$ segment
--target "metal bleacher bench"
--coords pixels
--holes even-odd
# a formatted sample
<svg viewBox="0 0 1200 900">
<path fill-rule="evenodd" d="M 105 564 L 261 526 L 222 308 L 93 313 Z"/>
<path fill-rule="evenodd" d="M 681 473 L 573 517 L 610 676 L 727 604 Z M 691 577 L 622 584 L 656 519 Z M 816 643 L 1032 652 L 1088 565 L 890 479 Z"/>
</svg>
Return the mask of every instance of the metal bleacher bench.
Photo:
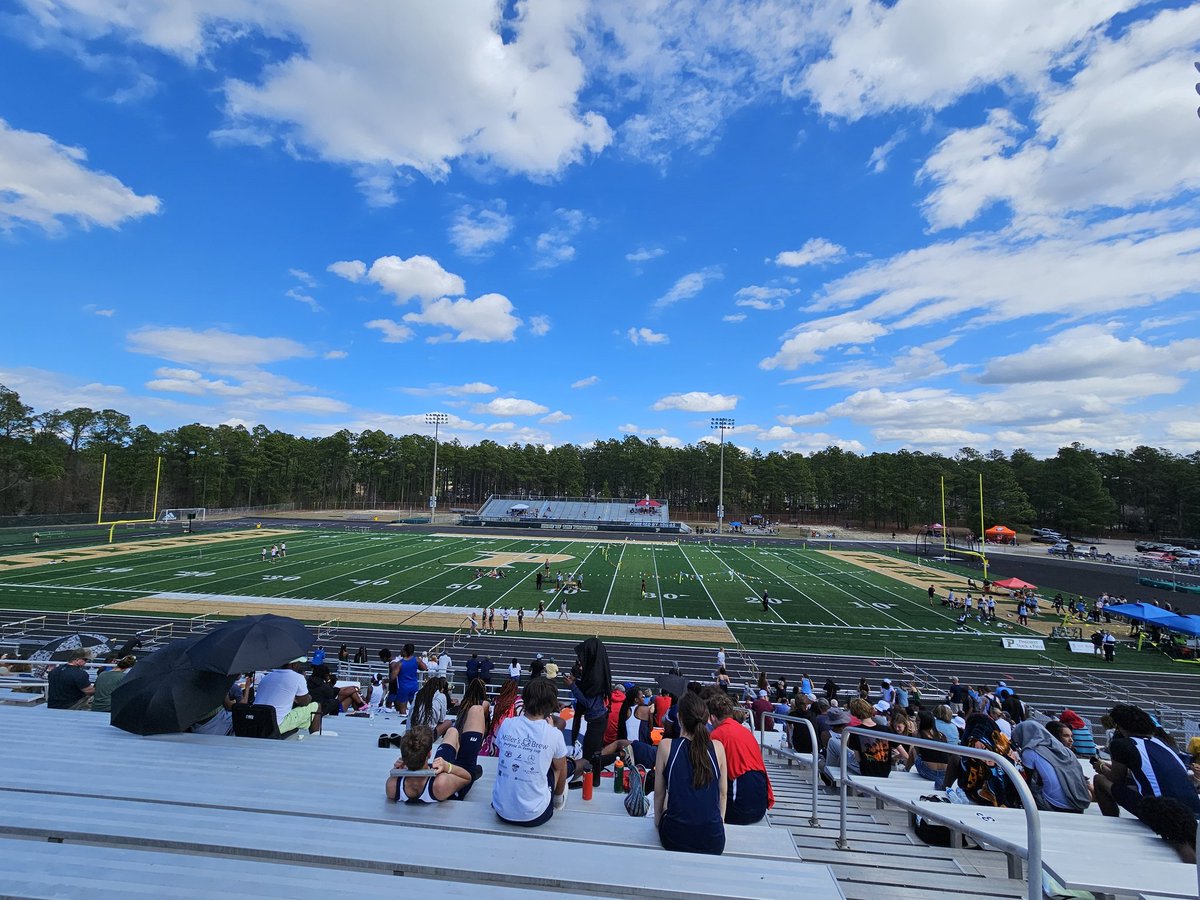
<svg viewBox="0 0 1200 900">
<path fill-rule="evenodd" d="M 841 786 L 841 845 L 846 843 L 846 795 L 852 790 L 876 797 L 879 801 L 906 809 L 1007 855 L 1010 877 L 1021 878 L 1021 860 L 1029 861 L 1028 886 L 1030 900 L 1042 897 L 1042 883 L 1035 870 L 1040 867 L 1068 889 L 1091 891 L 1099 897 L 1151 892 L 1158 897 L 1197 898 L 1197 867 L 1181 862 L 1174 850 L 1144 825 L 1130 818 L 1039 812 L 1027 785 L 1009 760 L 987 751 L 907 737 L 903 742 L 990 761 L 1003 768 L 1016 787 L 1024 808 L 1011 809 L 928 801 L 920 797 L 937 794 L 929 782 L 906 773 L 894 778 L 872 778 L 845 772 L 845 737 L 840 768 L 826 767 L 827 773 Z M 844 734 L 856 733 L 872 736 L 870 729 L 846 727 Z"/>
<path fill-rule="evenodd" d="M 187 734 L 141 739 L 112 728 L 104 715 L 55 710 L 27 711 L 0 707 L 0 732 L 5 735 L 5 766 L 0 767 L 0 839 L 58 843 L 63 862 L 0 867 L 0 894 L 46 895 L 71 872 L 89 872 L 86 843 L 108 852 L 139 853 L 153 875 L 146 885 L 175 868 L 191 888 L 175 895 L 204 896 L 259 893 L 258 882 L 291 884 L 290 895 L 332 892 L 345 876 L 430 878 L 430 890 L 455 896 L 514 897 L 519 890 L 536 899 L 543 891 L 605 897 L 690 898 L 842 898 L 829 866 L 801 862 L 789 832 L 766 825 L 728 830 L 728 853 L 721 859 L 661 850 L 651 818 L 630 820 L 606 778 L 589 804 L 572 790 L 565 809 L 540 828 L 523 829 L 500 822 L 489 806 L 496 759 L 481 760 L 486 773 L 467 799 L 430 806 L 387 803 L 382 786 L 398 752 L 377 747 L 381 722 L 339 717 L 325 720 L 339 734 L 289 743 Z M 107 896 L 100 888 L 127 888 L 141 870 L 130 866 L 108 882 L 87 879 L 88 895 Z M 306 882 L 288 881 L 302 865 L 313 874 Z"/>
<path fill-rule="evenodd" d="M 0 704 L 23 705 L 35 705 L 40 703 L 45 699 L 43 693 L 39 692 L 32 692 L 20 691 L 8 688 L 0 688 Z"/>
</svg>

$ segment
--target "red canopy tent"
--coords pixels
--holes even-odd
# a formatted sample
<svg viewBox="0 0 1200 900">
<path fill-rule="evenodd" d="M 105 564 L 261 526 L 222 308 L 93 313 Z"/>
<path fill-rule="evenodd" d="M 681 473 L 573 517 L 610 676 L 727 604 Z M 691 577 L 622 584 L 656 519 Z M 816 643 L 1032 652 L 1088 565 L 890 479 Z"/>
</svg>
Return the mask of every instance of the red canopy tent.
<svg viewBox="0 0 1200 900">
<path fill-rule="evenodd" d="M 661 507 L 662 504 L 658 501 L 647 498 L 636 501 L 635 506 L 641 508 L 656 508 Z"/>
<path fill-rule="evenodd" d="M 994 582 L 992 586 L 1010 590 L 1016 590 L 1033 589 L 1037 586 L 1017 578 L 1013 577 L 1008 579 Z"/>
</svg>

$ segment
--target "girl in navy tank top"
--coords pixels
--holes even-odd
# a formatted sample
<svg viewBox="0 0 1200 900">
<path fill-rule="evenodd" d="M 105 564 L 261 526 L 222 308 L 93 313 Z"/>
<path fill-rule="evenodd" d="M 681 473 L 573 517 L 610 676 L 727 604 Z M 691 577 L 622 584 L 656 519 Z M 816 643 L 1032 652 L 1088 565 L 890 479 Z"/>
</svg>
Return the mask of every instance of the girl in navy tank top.
<svg viewBox="0 0 1200 900">
<path fill-rule="evenodd" d="M 660 743 L 656 760 L 655 816 L 662 845 L 667 850 L 721 855 L 725 844 L 724 820 L 727 784 L 724 748 L 709 737 L 706 727 L 708 716 L 707 706 L 697 694 L 689 691 L 679 700 L 678 713 L 682 736 L 675 739 L 665 739 Z"/>
</svg>

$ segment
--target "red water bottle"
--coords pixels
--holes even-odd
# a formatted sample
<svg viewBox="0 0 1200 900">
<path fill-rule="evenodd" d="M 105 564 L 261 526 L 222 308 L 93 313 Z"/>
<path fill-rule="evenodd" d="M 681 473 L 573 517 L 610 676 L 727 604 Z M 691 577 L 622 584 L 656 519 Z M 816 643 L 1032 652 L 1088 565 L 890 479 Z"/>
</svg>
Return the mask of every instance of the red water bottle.
<svg viewBox="0 0 1200 900">
<path fill-rule="evenodd" d="M 588 801 L 592 800 L 593 792 L 593 773 L 589 771 L 583 776 L 582 797 L 584 801 Z"/>
</svg>

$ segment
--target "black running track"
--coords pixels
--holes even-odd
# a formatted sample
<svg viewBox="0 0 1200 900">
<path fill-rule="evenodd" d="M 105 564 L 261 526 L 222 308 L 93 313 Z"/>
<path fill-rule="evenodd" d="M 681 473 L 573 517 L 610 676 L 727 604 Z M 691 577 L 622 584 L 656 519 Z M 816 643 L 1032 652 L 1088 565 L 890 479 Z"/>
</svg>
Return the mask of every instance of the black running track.
<svg viewBox="0 0 1200 900">
<path fill-rule="evenodd" d="M 736 683 L 754 680 L 753 664 L 773 681 L 782 674 L 794 686 L 806 672 L 819 692 L 827 677 L 832 677 L 845 695 L 855 691 L 860 678 L 865 677 L 876 693 L 883 678 L 914 680 L 922 687 L 926 701 L 947 688 L 952 675 L 964 683 L 993 686 L 1002 679 L 1030 703 L 1051 716 L 1068 706 L 1094 722 L 1115 702 L 1134 702 L 1162 713 L 1166 727 L 1180 726 L 1175 711 L 1190 719 L 1200 719 L 1200 680 L 1189 674 L 1135 672 L 1113 669 L 1078 674 L 1048 667 L 1010 663 L 978 663 L 834 656 L 812 653 L 754 651 L 747 657 L 727 646 L 727 668 Z M 69 614 L 6 610 L 0 613 L 0 626 L 32 616 L 45 616 L 45 624 L 15 638 L 12 629 L 0 629 L 0 649 L 10 649 L 16 642 L 30 649 L 58 636 L 80 631 L 101 633 L 117 645 L 139 633 L 174 621 L 174 638 L 188 635 L 187 619 L 105 614 L 67 620 Z M 687 678 L 711 682 L 716 662 L 712 647 L 670 646 L 606 641 L 615 679 L 650 684 L 676 664 Z M 458 672 L 472 653 L 492 658 L 500 670 L 515 656 L 526 670 L 535 653 L 554 658 L 563 666 L 574 662 L 574 641 L 513 632 L 459 639 L 450 654 Z M 426 649 L 451 635 L 443 633 L 348 627 L 334 629 L 322 643 L 332 658 L 342 642 L 353 652 L 362 645 L 374 663 L 381 647 L 397 651 L 407 641 Z"/>
</svg>

